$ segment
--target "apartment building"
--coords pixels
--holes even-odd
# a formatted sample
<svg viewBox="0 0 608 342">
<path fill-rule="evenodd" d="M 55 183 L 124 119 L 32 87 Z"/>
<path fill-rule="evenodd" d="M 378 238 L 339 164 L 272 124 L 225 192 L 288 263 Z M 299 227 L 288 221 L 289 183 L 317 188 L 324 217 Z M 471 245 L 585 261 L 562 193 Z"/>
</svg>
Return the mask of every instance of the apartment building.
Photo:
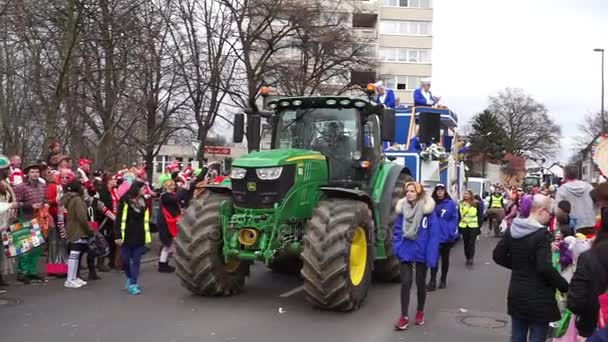
<svg viewBox="0 0 608 342">
<path fill-rule="evenodd" d="M 388 88 L 394 89 L 401 104 L 413 104 L 413 91 L 419 86 L 421 78 L 432 77 L 432 23 L 433 17 L 432 0 L 355 0 L 353 15 L 353 28 L 358 38 L 368 41 L 377 54 L 378 62 L 378 67 L 375 74 L 353 72 L 352 79 L 354 83 L 363 83 L 373 77 L 377 80 L 382 80 Z"/>
</svg>

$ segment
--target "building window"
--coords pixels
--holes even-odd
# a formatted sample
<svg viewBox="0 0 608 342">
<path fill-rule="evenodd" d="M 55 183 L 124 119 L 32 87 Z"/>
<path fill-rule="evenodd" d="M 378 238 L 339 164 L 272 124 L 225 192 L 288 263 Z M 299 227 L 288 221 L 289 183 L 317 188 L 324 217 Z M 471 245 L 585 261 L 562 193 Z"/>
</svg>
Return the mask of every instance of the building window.
<svg viewBox="0 0 608 342">
<path fill-rule="evenodd" d="M 387 87 L 392 89 L 401 90 L 408 90 L 412 91 L 416 89 L 419 85 L 422 78 L 426 78 L 428 76 L 415 76 L 397 75 L 395 76 L 389 76 L 385 77 L 384 81 Z"/>
<path fill-rule="evenodd" d="M 406 35 L 410 35 L 431 36 L 431 22 L 421 21 L 411 21 L 389 20 L 382 20 L 380 24 L 380 33 L 383 34 Z"/>
<path fill-rule="evenodd" d="M 380 61 L 385 62 L 413 63 L 431 64 L 431 53 L 430 49 L 399 48 L 395 48 L 381 47 L 379 50 L 379 57 Z"/>
<path fill-rule="evenodd" d="M 432 4 L 431 0 L 383 0 L 384 2 L 384 6 L 391 7 L 416 8 L 431 8 Z"/>
</svg>

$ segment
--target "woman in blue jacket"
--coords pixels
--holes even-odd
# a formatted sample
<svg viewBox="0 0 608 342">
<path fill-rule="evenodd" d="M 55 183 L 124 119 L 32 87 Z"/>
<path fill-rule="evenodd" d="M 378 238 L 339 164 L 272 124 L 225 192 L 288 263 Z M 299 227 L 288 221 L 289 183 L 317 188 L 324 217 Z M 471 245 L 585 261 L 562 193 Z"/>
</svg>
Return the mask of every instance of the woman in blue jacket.
<svg viewBox="0 0 608 342">
<path fill-rule="evenodd" d="M 446 190 L 445 185 L 441 184 L 437 184 L 432 196 L 435 202 L 435 213 L 438 219 L 439 231 L 439 254 L 441 258 L 441 275 L 439 288 L 442 289 L 446 288 L 447 276 L 449 268 L 450 255 L 450 251 L 454 243 L 458 236 L 458 228 L 459 218 L 458 209 L 456 204 Z M 426 291 L 435 291 L 437 286 L 436 281 L 438 270 L 438 266 L 431 269 L 431 278 Z"/>
<path fill-rule="evenodd" d="M 401 316 L 394 326 L 399 330 L 405 330 L 409 323 L 408 313 L 409 309 L 410 291 L 412 286 L 414 269 L 416 273 L 416 281 L 418 305 L 415 321 L 416 325 L 424 325 L 424 308 L 426 297 L 426 276 L 428 267 L 436 267 L 439 247 L 439 225 L 437 217 L 434 211 L 435 203 L 431 197 L 427 196 L 419 183 L 409 182 L 405 186 L 405 198 L 398 201 L 395 209 L 397 214 L 393 231 L 393 242 L 395 254 L 400 261 L 401 286 Z"/>
</svg>

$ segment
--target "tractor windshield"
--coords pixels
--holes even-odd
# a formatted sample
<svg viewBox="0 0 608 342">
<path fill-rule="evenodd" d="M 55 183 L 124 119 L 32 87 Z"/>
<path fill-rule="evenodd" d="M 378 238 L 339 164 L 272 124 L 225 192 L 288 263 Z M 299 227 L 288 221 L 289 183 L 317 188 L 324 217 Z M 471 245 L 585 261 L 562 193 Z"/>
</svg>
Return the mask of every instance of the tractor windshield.
<svg viewBox="0 0 608 342">
<path fill-rule="evenodd" d="M 336 179 L 344 176 L 340 170 L 345 167 L 350 168 L 352 158 L 359 149 L 359 126 L 360 114 L 358 110 L 353 108 L 312 108 L 308 109 L 287 109 L 278 113 L 278 117 L 275 138 L 272 146 L 277 149 L 306 149 L 319 151 L 328 157 L 331 165 L 333 165 L 332 178 Z"/>
<path fill-rule="evenodd" d="M 274 148 L 288 149 L 292 148 L 317 150 L 321 147 L 328 145 L 335 147 L 339 147 L 350 154 L 358 150 L 358 136 L 359 114 L 358 110 L 351 108 L 314 108 L 310 109 L 285 110 L 279 113 L 278 118 L 277 130 L 274 142 Z"/>
</svg>

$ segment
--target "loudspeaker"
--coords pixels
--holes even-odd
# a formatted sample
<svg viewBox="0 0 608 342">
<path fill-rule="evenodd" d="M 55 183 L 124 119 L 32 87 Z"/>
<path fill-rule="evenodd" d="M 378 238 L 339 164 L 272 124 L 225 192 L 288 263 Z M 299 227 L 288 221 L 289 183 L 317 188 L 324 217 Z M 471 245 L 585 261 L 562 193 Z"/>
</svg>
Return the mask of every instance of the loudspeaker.
<svg viewBox="0 0 608 342">
<path fill-rule="evenodd" d="M 418 137 L 421 143 L 429 145 L 440 142 L 441 116 L 437 113 L 425 113 L 423 112 L 419 114 L 419 124 Z"/>
</svg>

